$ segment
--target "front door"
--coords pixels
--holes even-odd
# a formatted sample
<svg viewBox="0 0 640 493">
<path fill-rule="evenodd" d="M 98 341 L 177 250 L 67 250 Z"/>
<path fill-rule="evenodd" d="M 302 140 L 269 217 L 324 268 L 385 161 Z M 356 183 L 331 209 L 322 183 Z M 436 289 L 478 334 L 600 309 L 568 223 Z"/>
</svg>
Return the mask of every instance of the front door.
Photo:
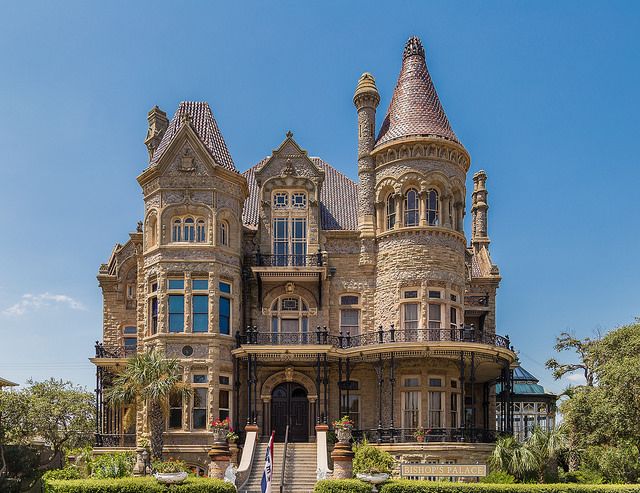
<svg viewBox="0 0 640 493">
<path fill-rule="evenodd" d="M 294 442 L 304 442 L 308 441 L 308 414 L 309 408 L 306 390 L 301 385 L 291 382 L 287 382 L 279 385 L 272 391 L 271 408 L 271 426 L 277 441 L 284 441 L 286 428 L 289 424 L 289 441 Z"/>
</svg>

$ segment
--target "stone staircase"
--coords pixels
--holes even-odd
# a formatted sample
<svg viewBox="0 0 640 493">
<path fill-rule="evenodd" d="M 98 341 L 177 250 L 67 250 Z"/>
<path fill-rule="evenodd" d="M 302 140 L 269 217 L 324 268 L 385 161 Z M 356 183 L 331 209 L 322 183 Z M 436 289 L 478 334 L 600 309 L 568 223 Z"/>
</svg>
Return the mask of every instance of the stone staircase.
<svg viewBox="0 0 640 493">
<path fill-rule="evenodd" d="M 317 466 L 316 443 L 290 443 L 288 446 L 283 491 L 287 493 L 308 493 L 312 492 L 316 482 L 316 472 Z M 260 493 L 262 476 L 264 468 L 264 459 L 268 443 L 261 443 L 257 445 L 252 468 L 248 482 L 241 488 L 241 493 Z M 272 493 L 279 493 L 284 445 L 283 443 L 274 443 L 274 450 L 273 476 L 271 489 Z"/>
</svg>

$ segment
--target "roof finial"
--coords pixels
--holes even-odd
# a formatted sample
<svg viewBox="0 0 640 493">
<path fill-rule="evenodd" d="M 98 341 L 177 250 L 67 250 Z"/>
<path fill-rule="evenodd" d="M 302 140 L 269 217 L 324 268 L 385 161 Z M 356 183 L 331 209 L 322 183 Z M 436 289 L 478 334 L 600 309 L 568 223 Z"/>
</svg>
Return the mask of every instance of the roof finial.
<svg viewBox="0 0 640 493">
<path fill-rule="evenodd" d="M 417 55 L 421 56 L 421 57 L 425 58 L 425 51 L 420 39 L 416 36 L 411 36 L 408 40 L 405 45 L 403 56 L 403 60 L 410 56 Z"/>
<path fill-rule="evenodd" d="M 290 129 L 286 134 L 286 137 L 290 139 L 291 138 L 293 137 L 293 133 Z"/>
</svg>

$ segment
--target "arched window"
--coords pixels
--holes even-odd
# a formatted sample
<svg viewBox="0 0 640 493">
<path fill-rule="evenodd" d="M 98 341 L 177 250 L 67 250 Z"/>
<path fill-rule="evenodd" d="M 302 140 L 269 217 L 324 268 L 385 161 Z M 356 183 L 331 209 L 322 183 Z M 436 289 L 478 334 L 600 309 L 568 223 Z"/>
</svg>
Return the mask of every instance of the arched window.
<svg viewBox="0 0 640 493">
<path fill-rule="evenodd" d="M 172 234 L 171 238 L 172 242 L 194 242 L 203 243 L 207 241 L 206 226 L 206 220 L 200 217 L 187 216 L 185 217 L 174 217 L 172 220 Z"/>
<path fill-rule="evenodd" d="M 206 240 L 206 233 L 205 222 L 202 218 L 197 220 L 196 229 L 196 241 L 199 242 L 205 242 Z"/>
<path fill-rule="evenodd" d="M 180 218 L 176 218 L 173 222 L 172 237 L 172 241 L 174 242 L 178 242 L 182 241 L 182 222 Z"/>
<path fill-rule="evenodd" d="M 228 246 L 229 244 L 229 227 L 227 222 L 225 221 L 220 221 L 219 226 L 219 244 L 223 246 Z"/>
<path fill-rule="evenodd" d="M 439 206 L 438 193 L 435 189 L 430 189 L 427 193 L 427 220 L 428 224 L 434 226 L 439 224 Z"/>
<path fill-rule="evenodd" d="M 184 221 L 184 236 L 183 234 L 184 239 L 183 241 L 191 242 L 195 242 L 195 220 L 191 217 L 187 217 Z"/>
<path fill-rule="evenodd" d="M 309 308 L 307 303 L 302 297 L 287 294 L 278 298 L 272 303 L 270 311 L 271 319 L 271 333 L 272 342 L 279 344 L 286 344 L 305 343 L 309 342 L 309 326 L 308 322 L 309 312 Z"/>
<path fill-rule="evenodd" d="M 418 192 L 414 189 L 409 189 L 406 193 L 405 197 L 404 206 L 404 226 L 417 226 L 419 223 L 419 205 Z"/>
<path fill-rule="evenodd" d="M 386 206 L 386 229 L 390 230 L 394 228 L 396 220 L 396 200 L 393 194 L 391 194 L 387 197 Z"/>
</svg>

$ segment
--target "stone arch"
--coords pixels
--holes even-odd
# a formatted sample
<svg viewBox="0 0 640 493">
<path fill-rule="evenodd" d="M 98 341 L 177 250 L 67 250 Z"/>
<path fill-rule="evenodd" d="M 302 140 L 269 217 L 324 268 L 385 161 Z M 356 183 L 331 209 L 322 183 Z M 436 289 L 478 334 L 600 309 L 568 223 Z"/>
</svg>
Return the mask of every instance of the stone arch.
<svg viewBox="0 0 640 493">
<path fill-rule="evenodd" d="M 260 396 L 262 400 L 270 400 L 273 390 L 280 384 L 286 382 L 296 382 L 303 386 L 307 392 L 307 397 L 311 403 L 318 399 L 317 390 L 314 381 L 308 376 L 301 372 L 294 370 L 291 366 L 286 369 L 275 373 L 266 378 L 261 387 L 260 392 Z"/>
<path fill-rule="evenodd" d="M 439 171 L 433 171 L 427 174 L 425 182 L 425 189 L 433 188 L 437 190 L 439 194 L 443 196 L 448 194 L 450 190 L 450 181 L 448 177 L 443 173 Z"/>
<path fill-rule="evenodd" d="M 147 250 L 158 245 L 158 215 L 156 209 L 151 209 L 147 214 L 144 224 L 144 245 Z"/>
<path fill-rule="evenodd" d="M 171 243 L 172 220 L 174 216 L 190 215 L 202 217 L 205 219 L 205 228 L 209 228 L 212 223 L 213 214 L 210 207 L 200 204 L 177 204 L 168 206 L 162 211 L 160 219 L 161 229 L 163 233 L 160 244 L 167 244 Z M 204 243 L 206 244 L 210 244 L 210 240 Z"/>
<path fill-rule="evenodd" d="M 396 193 L 396 182 L 394 178 L 388 177 L 382 180 L 376 187 L 377 190 L 376 195 L 376 201 L 380 203 L 386 203 L 387 198 L 390 193 Z"/>
<path fill-rule="evenodd" d="M 286 294 L 296 295 L 302 297 L 308 304 L 310 311 L 317 311 L 318 304 L 316 296 L 308 289 L 298 284 L 294 284 L 293 291 L 288 291 L 288 284 L 277 286 L 266 292 L 264 296 L 263 307 L 270 307 L 275 299 Z"/>
<path fill-rule="evenodd" d="M 414 188 L 420 192 L 424 180 L 421 174 L 413 171 L 403 174 L 398 180 L 400 187 L 401 194 L 405 194 L 408 189 Z"/>
<path fill-rule="evenodd" d="M 240 222 L 234 211 L 228 208 L 218 209 L 214 227 L 214 237 L 213 241 L 215 245 L 220 245 L 219 228 L 222 221 L 226 223 L 228 227 L 228 241 L 226 246 L 229 248 L 233 248 L 240 247 L 241 239 L 241 235 Z"/>
</svg>

